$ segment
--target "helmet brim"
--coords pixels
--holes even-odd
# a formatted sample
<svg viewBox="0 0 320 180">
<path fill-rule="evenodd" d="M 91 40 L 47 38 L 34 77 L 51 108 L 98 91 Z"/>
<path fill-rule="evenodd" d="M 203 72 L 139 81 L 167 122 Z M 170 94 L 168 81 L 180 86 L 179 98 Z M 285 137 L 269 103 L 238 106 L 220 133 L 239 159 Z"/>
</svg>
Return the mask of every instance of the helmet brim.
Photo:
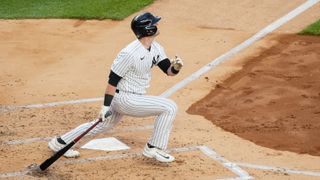
<svg viewBox="0 0 320 180">
<path fill-rule="evenodd" d="M 157 23 L 161 20 L 161 17 L 157 16 L 155 16 L 152 21 L 152 25 L 153 25 Z"/>
</svg>

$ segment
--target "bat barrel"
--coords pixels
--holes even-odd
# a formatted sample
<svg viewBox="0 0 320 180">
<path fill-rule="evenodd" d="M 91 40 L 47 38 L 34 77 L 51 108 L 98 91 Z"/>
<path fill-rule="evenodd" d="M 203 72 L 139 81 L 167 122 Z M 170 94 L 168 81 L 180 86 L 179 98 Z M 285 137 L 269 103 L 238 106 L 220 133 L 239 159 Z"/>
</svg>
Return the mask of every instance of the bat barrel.
<svg viewBox="0 0 320 180">
<path fill-rule="evenodd" d="M 73 146 L 75 143 L 73 140 L 72 142 L 66 145 L 65 147 L 58 151 L 52 156 L 48 159 L 46 160 L 39 166 L 40 170 L 44 171 L 45 170 L 58 159 Z"/>
</svg>

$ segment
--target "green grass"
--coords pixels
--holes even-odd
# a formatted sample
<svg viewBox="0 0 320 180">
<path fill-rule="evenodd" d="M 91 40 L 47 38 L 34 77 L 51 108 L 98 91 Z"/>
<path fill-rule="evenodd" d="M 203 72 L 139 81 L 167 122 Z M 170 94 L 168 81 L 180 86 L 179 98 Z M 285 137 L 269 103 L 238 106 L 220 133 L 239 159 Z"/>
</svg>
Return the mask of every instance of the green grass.
<svg viewBox="0 0 320 180">
<path fill-rule="evenodd" d="M 300 32 L 299 34 L 306 35 L 315 35 L 319 36 L 320 34 L 320 20 L 319 20 L 314 23 L 310 25 Z"/>
<path fill-rule="evenodd" d="M 0 19 L 29 19 L 52 18 L 57 18 L 86 19 L 108 19 L 121 20 L 133 13 L 150 4 L 155 0 L 0 0 Z"/>
</svg>

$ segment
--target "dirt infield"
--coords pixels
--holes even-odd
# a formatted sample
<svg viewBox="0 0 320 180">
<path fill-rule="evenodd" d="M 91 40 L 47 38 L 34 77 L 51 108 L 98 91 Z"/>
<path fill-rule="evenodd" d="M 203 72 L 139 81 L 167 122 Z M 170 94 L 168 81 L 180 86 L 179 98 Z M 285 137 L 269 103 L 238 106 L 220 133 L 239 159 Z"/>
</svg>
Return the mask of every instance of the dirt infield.
<svg viewBox="0 0 320 180">
<path fill-rule="evenodd" d="M 277 44 L 263 52 L 259 56 L 251 58 L 241 71 L 237 72 L 221 84 L 218 84 L 215 90 L 211 91 L 206 97 L 191 106 L 188 112 L 192 114 L 200 114 L 224 129 L 263 146 L 281 150 L 291 151 L 299 153 L 304 153 L 320 156 L 320 143 L 319 139 L 320 135 L 320 110 L 318 105 L 320 102 L 320 72 L 318 67 L 320 66 L 320 38 L 309 36 L 285 35 L 273 39 Z"/>
<path fill-rule="evenodd" d="M 115 137 L 129 146 L 129 150 L 111 152 L 80 149 L 81 157 L 74 160 L 62 158 L 50 168 L 48 172 L 39 176 L 25 175 L 24 168 L 32 163 L 40 163 L 53 153 L 47 148 L 47 142 L 51 137 L 63 133 L 80 124 L 96 118 L 102 101 L 41 108 L 19 109 L 0 113 L 0 178 L 17 179 L 21 178 L 26 179 L 220 179 L 241 177 L 261 179 L 320 179 L 320 157 L 316 155 L 303 154 L 287 151 L 281 148 L 268 148 L 243 138 L 240 134 L 230 132 L 223 129 L 199 115 L 192 115 L 186 112 L 191 105 L 208 95 L 219 84 L 224 87 L 224 81 L 246 66 L 257 67 L 264 65 L 272 66 L 273 61 L 255 61 L 253 57 L 266 57 L 269 48 L 277 46 L 279 35 L 296 33 L 302 28 L 319 18 L 320 5 L 318 3 L 268 36 L 213 69 L 170 96 L 179 105 L 179 110 L 170 139 L 169 149 L 177 160 L 170 164 L 160 164 L 142 157 L 141 151 L 152 131 L 153 118 L 139 118 L 125 117 L 112 131 L 103 133 L 97 136 L 83 139 L 77 147 L 92 138 Z M 0 20 L 0 102 L 2 110 L 4 106 L 13 106 L 101 97 L 105 89 L 107 73 L 114 58 L 120 49 L 135 38 L 129 27 L 132 16 L 122 21 L 43 20 Z M 216 58 L 247 39 L 269 24 L 305 2 L 304 0 L 263 0 L 258 2 L 254 0 L 221 0 L 217 1 L 207 0 L 198 1 L 186 0 L 159 0 L 143 11 L 151 11 L 163 17 L 159 28 L 161 32 L 158 40 L 166 49 L 166 54 L 171 57 L 178 53 L 183 59 L 185 65 L 179 76 L 168 78 L 158 69 L 154 70 L 149 94 L 159 95 Z M 300 96 L 292 101 L 285 101 L 290 105 L 300 100 L 306 103 L 317 102 L 316 93 L 306 86 L 298 87 L 307 89 L 293 91 Z M 317 107 L 309 108 L 294 113 L 297 122 L 302 116 L 301 112 L 312 112 L 303 126 L 298 125 L 296 130 L 317 128 L 308 124 L 318 119 Z M 307 56 L 297 51 L 293 51 L 299 44 L 308 49 L 301 43 L 292 44 L 296 37 L 284 36 L 288 39 L 280 39 L 283 44 L 287 42 L 290 46 L 282 45 L 290 52 L 301 58 Z M 247 77 L 251 79 L 260 75 L 273 79 L 290 78 L 287 74 L 275 76 L 262 71 Z M 300 62 L 296 58 L 297 64 L 291 63 L 290 67 L 305 69 L 309 61 Z M 280 93 L 293 90 L 280 88 L 270 93 Z M 284 113 L 285 120 L 292 118 L 288 108 Z M 274 101 L 278 107 L 283 107 L 282 102 Z M 283 68 L 276 67 L 277 73 L 282 73 Z M 247 107 L 255 103 L 250 101 L 242 107 Z M 284 121 L 283 127 L 295 121 Z M 235 101 L 247 100 L 233 96 Z M 289 81 L 295 82 L 298 78 L 293 78 Z M 225 112 L 232 111 L 224 107 Z M 289 73 L 293 77 L 298 75 Z M 320 73 L 314 69 L 315 74 Z M 211 111 L 211 107 L 206 110 Z"/>
</svg>

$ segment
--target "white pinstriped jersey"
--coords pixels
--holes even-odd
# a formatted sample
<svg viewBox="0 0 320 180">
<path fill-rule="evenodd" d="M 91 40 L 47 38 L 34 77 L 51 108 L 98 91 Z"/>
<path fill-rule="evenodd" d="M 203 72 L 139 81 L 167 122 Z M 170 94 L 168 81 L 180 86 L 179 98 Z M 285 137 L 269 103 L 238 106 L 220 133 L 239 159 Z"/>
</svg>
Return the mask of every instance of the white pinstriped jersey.
<svg viewBox="0 0 320 180">
<path fill-rule="evenodd" d="M 162 46 L 153 41 L 150 51 L 145 48 L 140 42 L 139 40 L 135 40 L 126 47 L 122 49 L 114 61 L 111 67 L 111 70 L 122 78 L 116 87 L 121 91 L 115 94 L 110 109 L 112 112 L 112 116 L 102 123 L 99 123 L 89 134 L 93 135 L 109 129 L 119 122 L 124 115 L 139 117 L 156 116 L 154 128 L 153 132 L 148 142 L 149 143 L 161 149 L 166 149 L 167 147 L 172 126 L 177 110 L 177 106 L 174 101 L 163 97 L 144 95 L 151 79 L 151 68 L 156 65 L 162 60 L 167 58 Z M 61 137 L 65 142 L 69 143 L 90 127 L 96 122 L 95 120 L 90 122 L 82 124 L 76 128 L 62 135 Z"/>
<path fill-rule="evenodd" d="M 162 46 L 153 40 L 150 51 L 144 47 L 138 39 L 137 39 L 120 51 L 113 63 L 111 67 L 111 70 L 118 75 L 122 77 L 120 81 L 117 86 L 117 89 L 124 92 L 129 92 L 139 94 L 145 94 L 147 88 L 151 85 L 149 85 L 151 78 L 151 68 L 156 65 L 162 60 L 166 59 L 167 57 Z"/>
<path fill-rule="evenodd" d="M 150 86 L 151 74 L 151 68 L 158 65 L 159 62 L 168 58 L 165 53 L 163 47 L 155 41 L 153 36 L 153 41 L 149 50 L 144 47 L 141 42 L 137 39 L 132 42 L 119 52 L 111 67 L 111 71 L 112 71 L 119 76 L 122 77 L 117 86 L 118 91 L 114 94 L 114 97 L 110 106 L 111 115 L 102 122 L 95 126 L 87 135 L 93 135 L 109 129 L 111 128 L 121 120 L 123 116 L 142 117 L 155 116 L 154 126 L 152 134 L 148 142 L 148 144 L 163 150 L 167 149 L 170 134 L 175 116 L 176 116 L 178 108 L 175 102 L 167 98 L 158 96 L 146 95 L 146 89 Z M 98 119 L 85 123 L 62 135 L 61 139 L 67 143 L 71 142 L 78 137 L 95 123 Z M 159 21 L 161 17 L 154 17 L 151 23 L 156 20 L 154 23 Z M 146 25 L 146 29 L 152 26 L 156 26 L 156 24 Z M 141 20 L 141 22 L 151 20 L 149 19 Z M 136 17 L 133 21 L 137 21 Z M 137 36 L 135 29 L 134 32 Z"/>
</svg>

